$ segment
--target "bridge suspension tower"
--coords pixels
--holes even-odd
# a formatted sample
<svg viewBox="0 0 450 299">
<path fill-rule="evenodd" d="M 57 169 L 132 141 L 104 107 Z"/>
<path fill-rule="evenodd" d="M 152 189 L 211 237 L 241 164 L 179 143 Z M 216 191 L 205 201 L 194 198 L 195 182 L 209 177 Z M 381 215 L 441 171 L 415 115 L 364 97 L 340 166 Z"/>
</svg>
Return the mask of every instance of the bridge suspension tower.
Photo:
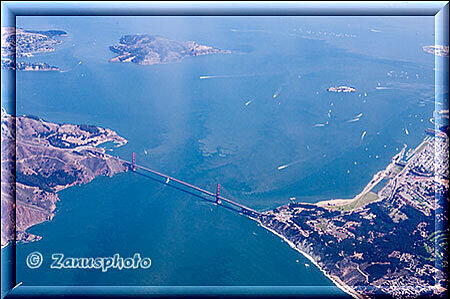
<svg viewBox="0 0 450 299">
<path fill-rule="evenodd" d="M 132 171 L 135 171 L 136 169 L 136 165 L 135 167 L 136 163 L 135 156 L 135 152 L 133 152 L 132 155 L 132 167 L 131 165 Z"/>
<path fill-rule="evenodd" d="M 216 204 L 221 204 L 222 202 L 220 198 L 220 184 L 217 184 L 216 199 Z"/>
</svg>

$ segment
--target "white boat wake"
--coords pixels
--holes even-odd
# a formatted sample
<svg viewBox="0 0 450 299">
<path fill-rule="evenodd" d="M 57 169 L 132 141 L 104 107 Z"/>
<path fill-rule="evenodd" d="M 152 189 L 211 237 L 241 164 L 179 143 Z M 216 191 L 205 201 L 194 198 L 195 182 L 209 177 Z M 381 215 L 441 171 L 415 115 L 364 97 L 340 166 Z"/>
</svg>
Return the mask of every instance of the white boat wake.
<svg viewBox="0 0 450 299">
<path fill-rule="evenodd" d="M 273 95 L 273 97 L 274 99 L 278 97 L 281 91 L 281 87 L 276 90 L 276 91 Z"/>
<path fill-rule="evenodd" d="M 363 141 L 365 137 L 367 132 L 365 131 L 364 131 L 361 136 L 361 143 Z"/>
<path fill-rule="evenodd" d="M 278 170 L 282 170 L 286 168 L 296 164 L 302 161 L 303 160 L 299 160 L 283 165 L 279 165 L 281 166 L 277 167 Z"/>
<path fill-rule="evenodd" d="M 346 122 L 349 123 L 350 123 L 359 121 L 360 119 L 358 116 L 357 118 L 351 119 Z"/>
</svg>

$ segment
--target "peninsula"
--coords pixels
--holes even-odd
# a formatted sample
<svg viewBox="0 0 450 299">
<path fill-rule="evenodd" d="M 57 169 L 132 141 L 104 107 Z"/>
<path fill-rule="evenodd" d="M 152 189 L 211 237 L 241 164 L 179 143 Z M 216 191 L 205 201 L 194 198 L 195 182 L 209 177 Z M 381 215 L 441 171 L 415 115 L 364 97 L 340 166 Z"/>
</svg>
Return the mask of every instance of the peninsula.
<svg viewBox="0 0 450 299">
<path fill-rule="evenodd" d="M 55 51 L 55 47 L 63 42 L 58 37 L 68 36 L 66 32 L 61 30 L 51 30 L 45 31 L 25 30 L 20 28 L 10 27 L 2 27 L 1 34 L 2 34 L 1 41 L 1 54 L 2 68 L 23 71 L 59 71 L 59 68 L 42 62 L 35 62 L 19 61 L 20 58 L 32 57 L 36 54 L 41 53 L 47 53 Z"/>
<path fill-rule="evenodd" d="M 15 117 L 8 114 L 2 109 L 1 123 L 2 131 L 2 182 L 1 186 L 2 222 L 2 247 L 14 239 L 19 242 L 28 242 L 38 240 L 42 238 L 28 233 L 27 229 L 34 225 L 52 219 L 55 213 L 55 204 L 59 199 L 57 192 L 74 185 L 84 184 L 89 182 L 99 175 L 110 176 L 128 169 L 120 161 L 105 153 L 105 149 L 97 146 L 106 142 L 113 142 L 117 146 L 125 145 L 127 141 L 112 130 L 89 125 L 59 124 L 46 121 L 38 117 L 27 115 Z"/>
<path fill-rule="evenodd" d="M 209 46 L 196 44 L 198 43 L 191 41 L 183 42 L 173 41 L 158 35 L 140 34 L 135 35 L 125 35 L 121 37 L 118 45 L 108 47 L 114 53 L 118 55 L 110 60 L 110 62 L 129 62 L 142 65 L 167 64 L 179 62 L 186 57 L 193 56 L 197 56 L 215 54 L 229 54 L 232 52 L 228 50 L 223 50 Z"/>
<path fill-rule="evenodd" d="M 343 199 L 325 201 L 315 204 L 294 202 L 263 213 L 254 219 L 267 229 L 285 240 L 291 247 L 304 255 L 338 286 L 351 295 L 358 298 L 378 295 L 400 297 L 436 295 L 442 296 L 446 290 L 447 277 L 444 270 L 448 266 L 447 261 L 446 240 L 448 235 L 446 209 L 448 205 L 448 145 L 448 125 L 437 131 L 428 129 L 426 138 L 416 149 L 407 151 L 405 146 L 401 152 L 394 156 L 387 168 L 377 173 L 361 193 L 352 199 Z M 377 193 L 372 190 L 381 183 L 382 187 Z"/>
</svg>

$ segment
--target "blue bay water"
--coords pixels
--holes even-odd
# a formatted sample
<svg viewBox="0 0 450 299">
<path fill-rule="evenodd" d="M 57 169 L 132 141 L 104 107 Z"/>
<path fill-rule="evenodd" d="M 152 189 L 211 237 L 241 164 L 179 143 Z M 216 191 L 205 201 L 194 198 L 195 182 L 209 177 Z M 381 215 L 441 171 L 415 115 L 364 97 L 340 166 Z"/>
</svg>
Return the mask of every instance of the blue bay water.
<svg viewBox="0 0 450 299">
<path fill-rule="evenodd" d="M 128 159 L 134 151 L 138 162 L 210 190 L 219 182 L 231 197 L 244 204 L 259 210 L 266 210 L 289 202 L 290 196 L 309 203 L 331 198 L 348 198 L 359 192 L 377 171 L 383 169 L 404 143 L 414 147 L 422 140 L 433 110 L 434 57 L 421 51 L 423 44 L 433 44 L 433 19 L 421 19 L 416 25 L 388 19 L 374 23 L 389 34 L 390 45 L 381 44 L 382 36 L 374 36 L 369 52 L 363 45 L 375 24 L 360 21 L 356 27 L 324 20 L 320 26 L 304 18 L 230 18 L 18 17 L 17 26 L 39 30 L 55 28 L 65 30 L 70 34 L 54 54 L 37 55 L 32 59 L 62 66 L 63 73 L 17 72 L 17 114 L 34 114 L 53 122 L 85 123 L 111 128 L 130 141 L 126 146 L 114 150 L 114 154 Z M 331 286 L 331 282 L 314 267 L 304 267 L 308 262 L 302 255 L 249 219 L 132 173 L 123 173 L 110 178 L 100 177 L 88 184 L 61 191 L 55 219 L 29 229 L 31 233 L 43 236 L 42 241 L 17 246 L 17 279 L 27 285 L 252 285 Z M 188 40 L 234 51 L 232 55 L 193 57 L 176 64 L 147 66 L 107 63 L 113 55 L 108 49 L 124 34 L 157 33 L 174 40 Z M 39 269 L 27 269 L 24 258 L 32 251 L 39 251 L 49 258 L 51 253 L 59 252 L 76 257 L 121 255 L 131 257 L 136 251 L 153 259 L 149 270 L 99 272 L 95 270 L 49 270 L 49 260 Z M 355 28 L 356 38 L 319 40 L 293 30 L 299 28 L 349 33 Z M 325 89 L 335 85 L 356 86 L 357 92 L 349 94 L 328 93 Z M 358 122 L 347 122 L 360 113 L 364 113 Z M 406 54 L 401 58 L 397 50 L 403 46 Z M 386 47 L 396 48 L 391 56 Z M 314 126 L 329 121 L 326 127 Z M 390 89 L 375 89 L 386 85 Z"/>
</svg>

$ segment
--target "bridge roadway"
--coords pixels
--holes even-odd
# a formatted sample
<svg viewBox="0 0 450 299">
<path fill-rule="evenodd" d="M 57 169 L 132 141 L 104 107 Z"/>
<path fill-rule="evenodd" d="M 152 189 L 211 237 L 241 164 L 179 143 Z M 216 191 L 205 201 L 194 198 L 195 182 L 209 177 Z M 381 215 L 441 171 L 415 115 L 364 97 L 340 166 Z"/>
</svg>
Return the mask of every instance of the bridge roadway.
<svg viewBox="0 0 450 299">
<path fill-rule="evenodd" d="M 178 183 L 189 188 L 197 191 L 209 196 L 216 198 L 216 194 L 206 190 L 178 179 L 172 177 L 144 166 L 137 164 L 133 164 L 132 162 L 119 158 L 117 159 L 122 162 L 153 174 Z M 225 198 L 221 196 L 217 196 L 221 201 L 226 202 L 231 205 L 240 208 L 243 212 L 247 211 L 250 212 L 256 216 L 260 214 L 260 213 L 244 205 L 238 203 L 232 200 Z"/>
</svg>

